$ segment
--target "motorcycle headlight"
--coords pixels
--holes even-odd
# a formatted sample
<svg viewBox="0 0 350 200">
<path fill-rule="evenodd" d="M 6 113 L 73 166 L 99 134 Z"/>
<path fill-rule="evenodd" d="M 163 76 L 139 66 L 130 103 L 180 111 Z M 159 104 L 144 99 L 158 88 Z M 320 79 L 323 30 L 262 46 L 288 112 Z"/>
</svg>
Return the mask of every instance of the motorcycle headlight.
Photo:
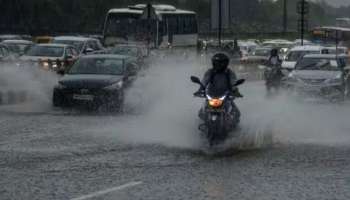
<svg viewBox="0 0 350 200">
<path fill-rule="evenodd" d="M 124 84 L 123 81 L 118 81 L 120 82 L 115 83 L 104 88 L 106 90 L 118 90 L 122 89 Z"/>
<path fill-rule="evenodd" d="M 51 66 L 51 67 L 55 69 L 56 67 L 57 69 L 58 65 L 56 62 L 53 62 Z"/>
<path fill-rule="evenodd" d="M 223 104 L 223 100 L 219 99 L 211 99 L 208 101 L 210 106 L 216 108 L 221 107 Z"/>
</svg>

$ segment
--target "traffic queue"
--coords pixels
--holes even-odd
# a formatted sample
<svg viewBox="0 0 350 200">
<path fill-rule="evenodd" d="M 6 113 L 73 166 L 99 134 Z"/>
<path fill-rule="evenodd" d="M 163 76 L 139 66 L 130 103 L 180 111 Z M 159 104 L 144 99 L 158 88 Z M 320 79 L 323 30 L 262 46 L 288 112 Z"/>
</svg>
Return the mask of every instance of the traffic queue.
<svg viewBox="0 0 350 200">
<path fill-rule="evenodd" d="M 52 39 L 45 41 L 42 36 L 31 40 L 26 40 L 20 36 L 8 35 L 4 38 L 0 44 L 0 66 L 16 69 L 39 69 L 43 71 L 56 73 L 62 77 L 54 89 L 52 100 L 55 107 L 64 107 L 73 106 L 77 104 L 87 105 L 90 107 L 97 107 L 102 104 L 107 104 L 112 108 L 120 111 L 124 96 L 124 89 L 129 86 L 135 78 L 137 73 L 147 65 L 146 59 L 148 55 L 145 46 L 130 44 L 124 44 L 105 48 L 98 39 L 91 37 L 74 36 L 44 37 Z M 10 104 L 19 103 L 25 99 L 22 91 L 5 90 L 0 84 L 0 104 Z M 38 44 L 32 41 L 40 41 Z"/>
<path fill-rule="evenodd" d="M 9 65 L 15 65 L 15 67 L 36 67 L 48 71 L 53 71 L 60 75 L 64 76 L 55 87 L 52 100 L 55 107 L 66 107 L 78 104 L 88 105 L 92 107 L 97 107 L 101 104 L 107 104 L 117 110 L 121 110 L 125 90 L 136 77 L 137 72 L 149 65 L 147 57 L 149 53 L 146 45 L 124 43 L 113 46 L 107 48 L 103 46 L 101 41 L 95 37 L 74 36 L 40 37 L 30 40 L 23 37 L 6 35 L 0 44 L 0 64 L 4 66 Z M 258 74 L 258 79 L 265 79 L 268 93 L 277 89 L 286 88 L 290 91 L 315 95 L 316 93 L 331 98 L 344 99 L 349 97 L 350 80 L 349 51 L 347 47 L 330 45 L 324 46 L 305 40 L 302 46 L 300 40 L 291 41 L 279 39 L 273 40 L 258 40 L 254 39 L 244 40 L 234 40 L 222 40 L 222 45 L 219 49 L 214 40 L 202 40 L 198 43 L 197 50 L 207 58 L 211 52 L 224 51 L 231 57 L 231 64 L 239 74 L 244 75 L 247 71 L 249 75 Z M 268 63 L 273 50 L 277 51 L 279 62 L 277 71 L 269 71 L 271 67 Z M 268 77 L 273 73 L 281 73 L 280 77 L 272 81 Z"/>
</svg>

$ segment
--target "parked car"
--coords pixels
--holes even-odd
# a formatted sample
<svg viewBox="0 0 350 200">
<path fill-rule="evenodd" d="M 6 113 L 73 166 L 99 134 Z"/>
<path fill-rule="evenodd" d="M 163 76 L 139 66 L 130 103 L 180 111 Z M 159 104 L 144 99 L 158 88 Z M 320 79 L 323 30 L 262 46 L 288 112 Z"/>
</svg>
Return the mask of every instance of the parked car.
<svg viewBox="0 0 350 200">
<path fill-rule="evenodd" d="M 79 54 L 79 55 L 90 54 L 94 52 L 102 51 L 105 49 L 104 48 L 98 39 L 90 38 L 86 37 L 66 36 L 61 36 L 59 37 L 55 37 L 52 42 L 53 43 L 61 44 L 65 44 L 73 46 L 78 50 Z"/>
<path fill-rule="evenodd" d="M 8 48 L 10 51 L 18 56 L 23 55 L 30 47 L 34 45 L 34 43 L 30 41 L 24 40 L 5 40 L 1 43 L 3 44 L 8 47 Z"/>
<path fill-rule="evenodd" d="M 135 78 L 137 73 L 137 68 L 134 60 L 127 56 L 102 54 L 100 55 L 92 55 L 82 56 L 62 78 L 54 89 L 53 96 L 53 105 L 56 107 L 65 107 L 83 105 L 95 108 L 105 105 L 110 109 L 119 111 L 123 108 L 124 98 L 124 91 L 132 82 Z"/>
<path fill-rule="evenodd" d="M 20 57 L 18 65 L 22 66 L 27 65 L 33 65 L 38 66 L 46 70 L 53 70 L 61 73 L 68 68 L 77 60 L 78 56 L 78 52 L 73 46 L 61 44 L 40 44 L 30 47 L 24 55 Z"/>
<path fill-rule="evenodd" d="M 348 55 L 344 55 L 316 54 L 309 54 L 311 55 L 306 55 L 301 59 L 297 63 L 294 71 L 289 74 L 285 81 L 285 85 L 299 96 L 314 97 L 321 97 L 325 98 L 329 100 L 343 100 L 349 93 L 349 80 L 348 71 L 345 70 L 347 63 Z"/>
<path fill-rule="evenodd" d="M 296 46 L 289 50 L 285 57 L 281 67 L 290 71 L 294 69 L 296 64 L 299 59 L 308 54 L 321 54 L 323 49 L 325 49 L 321 46 Z"/>
</svg>

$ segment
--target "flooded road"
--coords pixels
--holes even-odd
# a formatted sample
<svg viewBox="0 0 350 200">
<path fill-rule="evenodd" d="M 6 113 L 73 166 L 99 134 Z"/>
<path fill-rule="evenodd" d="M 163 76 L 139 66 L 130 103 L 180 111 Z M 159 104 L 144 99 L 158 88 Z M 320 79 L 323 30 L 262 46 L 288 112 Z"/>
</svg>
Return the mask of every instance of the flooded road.
<svg viewBox="0 0 350 200">
<path fill-rule="evenodd" d="M 194 99 L 191 94 L 198 88 L 189 81 L 190 74 L 201 76 L 204 67 L 189 59 L 160 62 L 137 81 L 128 94 L 128 111 L 123 115 L 111 113 L 96 113 L 54 109 L 47 105 L 32 103 L 21 105 L 2 105 L 0 109 L 0 199 L 126 199 L 259 199 L 292 199 L 350 199 L 350 127 L 348 120 L 350 109 L 349 103 L 339 104 L 315 104 L 294 102 L 284 96 L 269 99 L 265 97 L 263 82 L 249 82 L 240 89 L 245 98 L 236 101 L 242 113 L 241 133 L 252 139 L 248 146 L 230 146 L 229 142 L 225 150 L 219 153 L 207 153 L 205 144 L 201 142 L 197 126 L 197 113 L 202 99 Z M 261 141 L 265 134 L 274 136 L 270 141 Z"/>
</svg>

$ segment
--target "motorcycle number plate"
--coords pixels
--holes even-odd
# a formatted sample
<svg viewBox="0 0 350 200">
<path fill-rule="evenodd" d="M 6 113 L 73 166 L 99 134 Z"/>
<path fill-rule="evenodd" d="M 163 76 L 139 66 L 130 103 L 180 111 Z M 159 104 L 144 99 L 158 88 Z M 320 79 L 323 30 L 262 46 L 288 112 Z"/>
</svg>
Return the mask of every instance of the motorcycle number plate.
<svg viewBox="0 0 350 200">
<path fill-rule="evenodd" d="M 208 107 L 207 112 L 211 112 L 218 113 L 225 112 L 225 110 L 223 109 L 215 109 L 209 108 Z"/>
</svg>

